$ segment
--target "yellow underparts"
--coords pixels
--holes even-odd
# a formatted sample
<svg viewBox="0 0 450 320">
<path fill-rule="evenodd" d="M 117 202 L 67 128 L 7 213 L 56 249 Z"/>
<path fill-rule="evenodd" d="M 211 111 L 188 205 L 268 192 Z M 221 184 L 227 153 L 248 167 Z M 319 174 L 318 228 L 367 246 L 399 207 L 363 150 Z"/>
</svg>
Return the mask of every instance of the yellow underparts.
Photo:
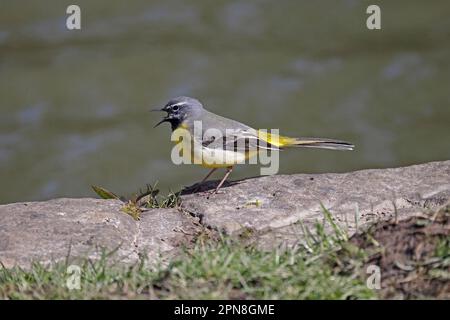
<svg viewBox="0 0 450 320">
<path fill-rule="evenodd" d="M 197 148 L 193 147 L 190 137 L 186 137 L 185 135 L 189 134 L 188 127 L 182 123 L 178 128 L 173 131 L 172 135 L 172 139 L 177 146 L 180 147 L 181 152 L 185 158 L 187 163 L 199 164 L 207 168 L 223 168 L 233 166 L 233 165 L 245 163 L 245 161 L 256 156 L 259 152 L 257 150 L 251 151 L 239 151 L 215 149 L 199 146 Z M 184 155 L 185 152 L 189 153 L 190 150 L 190 155 Z"/>
</svg>

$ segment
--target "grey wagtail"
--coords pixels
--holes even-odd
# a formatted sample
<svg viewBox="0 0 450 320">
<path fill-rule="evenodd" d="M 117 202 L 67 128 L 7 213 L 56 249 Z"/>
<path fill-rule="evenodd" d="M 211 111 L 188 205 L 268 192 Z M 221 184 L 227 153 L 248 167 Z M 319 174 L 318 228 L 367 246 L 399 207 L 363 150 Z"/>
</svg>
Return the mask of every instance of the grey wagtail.
<svg viewBox="0 0 450 320">
<path fill-rule="evenodd" d="M 270 133 L 264 130 L 257 130 L 237 121 L 220 116 L 206 110 L 200 102 L 193 98 L 181 96 L 170 100 L 163 108 L 150 111 L 161 111 L 168 112 L 166 116 L 154 126 L 156 127 L 165 122 L 170 122 L 173 134 L 179 131 L 183 131 L 190 135 L 191 141 L 197 142 L 197 146 L 188 151 L 193 160 L 191 163 L 196 163 L 212 169 L 200 183 L 198 187 L 209 178 L 212 173 L 219 168 L 226 168 L 226 173 L 215 189 L 212 194 L 217 193 L 230 174 L 234 166 L 256 156 L 262 150 L 278 150 L 290 147 L 308 147 L 338 150 L 353 150 L 354 144 L 343 141 L 321 138 L 293 138 Z M 200 122 L 202 132 L 197 138 L 194 134 L 195 128 Z M 188 146 L 184 144 L 181 148 L 186 150 Z M 211 135 L 207 132 L 217 132 Z"/>
</svg>

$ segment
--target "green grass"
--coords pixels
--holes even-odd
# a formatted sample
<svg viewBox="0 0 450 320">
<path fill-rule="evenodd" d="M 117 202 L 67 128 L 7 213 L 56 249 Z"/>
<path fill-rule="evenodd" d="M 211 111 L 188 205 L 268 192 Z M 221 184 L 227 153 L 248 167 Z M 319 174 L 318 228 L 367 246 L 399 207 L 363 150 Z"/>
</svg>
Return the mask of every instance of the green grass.
<svg viewBox="0 0 450 320">
<path fill-rule="evenodd" d="M 67 265 L 63 263 L 56 264 L 49 268 L 35 263 L 29 271 L 17 268 L 0 270 L 0 299 L 109 299 L 132 298 L 193 299 L 321 299 L 374 298 L 374 292 L 366 288 L 364 282 L 353 275 L 340 274 L 334 268 L 332 262 L 320 255 L 316 256 L 306 255 L 299 252 L 266 252 L 234 243 L 229 240 L 222 240 L 217 243 L 199 243 L 192 249 L 187 251 L 183 257 L 175 260 L 165 267 L 159 266 L 152 268 L 146 267 L 143 260 L 133 266 L 127 267 L 109 264 L 107 255 L 97 261 L 85 260 L 81 265 L 81 275 L 80 290 L 69 290 L 65 285 L 70 276 L 67 272 Z"/>
<path fill-rule="evenodd" d="M 374 298 L 374 293 L 366 287 L 364 283 L 352 274 L 342 274 L 334 268 L 332 261 L 325 259 L 329 256 L 325 253 L 306 254 L 304 250 L 286 251 L 262 251 L 252 246 L 245 246 L 223 239 L 218 243 L 200 243 L 191 251 L 187 260 L 180 260 L 173 262 L 165 272 L 165 277 L 157 286 L 162 290 L 164 298 L 205 299 L 335 299 L 360 298 Z"/>
<path fill-rule="evenodd" d="M 323 232 L 324 224 L 317 224 L 315 233 L 305 229 L 309 235 L 303 245 L 294 250 L 282 250 L 263 251 L 252 245 L 244 244 L 242 240 L 226 238 L 213 239 L 205 235 L 199 236 L 192 248 L 186 248 L 183 254 L 166 265 L 148 267 L 144 259 L 132 266 L 122 266 L 112 263 L 111 254 L 104 253 L 101 259 L 94 261 L 86 259 L 79 264 L 81 268 L 80 290 L 70 290 L 66 287 L 68 263 L 58 263 L 48 268 L 36 263 L 28 270 L 4 268 L 0 270 L 0 299 L 119 299 L 123 298 L 162 299 L 345 299 L 354 298 L 365 299 L 376 298 L 376 293 L 366 287 L 365 282 L 357 268 L 352 268 L 350 273 L 340 266 L 339 251 L 351 252 L 356 265 L 362 266 L 363 254 L 349 244 L 343 231 L 333 224 L 334 234 L 328 235 Z M 331 215 L 324 213 L 328 222 L 332 221 Z"/>
</svg>

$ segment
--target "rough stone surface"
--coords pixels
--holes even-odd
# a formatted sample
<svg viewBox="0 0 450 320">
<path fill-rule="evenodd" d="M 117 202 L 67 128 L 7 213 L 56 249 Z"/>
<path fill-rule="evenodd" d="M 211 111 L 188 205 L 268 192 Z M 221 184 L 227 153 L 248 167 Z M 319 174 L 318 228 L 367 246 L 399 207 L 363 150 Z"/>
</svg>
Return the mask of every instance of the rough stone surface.
<svg viewBox="0 0 450 320">
<path fill-rule="evenodd" d="M 141 221 L 136 221 L 128 215 L 121 211 L 123 203 L 117 200 L 85 199 L 58 199 L 42 202 L 30 202 L 9 204 L 0 206 L 0 261 L 7 267 L 18 265 L 26 267 L 33 261 L 48 263 L 66 258 L 70 252 L 70 257 L 99 257 L 103 248 L 110 250 L 118 248 L 115 257 L 122 262 L 135 262 L 141 253 L 147 255 L 150 261 L 159 258 L 159 254 L 166 255 L 177 246 L 177 242 L 182 234 L 176 229 L 188 225 L 192 225 L 191 219 L 174 209 L 153 209 L 143 213 Z"/>
<path fill-rule="evenodd" d="M 185 210 L 199 217 L 203 225 L 231 234 L 240 233 L 251 228 L 259 236 L 263 246 L 272 246 L 282 244 L 294 244 L 303 238 L 299 221 L 312 230 L 316 221 L 323 221 L 324 216 L 321 203 L 332 213 L 338 223 L 349 230 L 349 235 L 355 231 L 356 221 L 361 225 L 375 220 L 392 218 L 396 214 L 400 218 L 427 208 L 433 208 L 443 204 L 450 198 L 450 161 L 444 161 L 391 169 L 376 169 L 337 174 L 303 174 L 270 176 L 250 179 L 234 182 L 222 189 L 224 193 L 213 195 L 208 200 L 204 192 L 182 196 L 182 205 Z M 216 182 L 208 182 L 201 191 L 213 189 Z"/>
<path fill-rule="evenodd" d="M 201 229 L 197 219 L 195 219 L 174 209 L 153 209 L 149 211 L 142 213 L 140 223 L 138 223 L 138 229 L 136 245 L 139 252 L 144 252 L 150 258 L 154 257 L 167 258 L 178 252 L 175 249 L 189 244 L 190 241 L 194 239 L 196 235 Z"/>
<path fill-rule="evenodd" d="M 396 215 L 398 219 L 428 209 L 433 209 L 447 202 L 450 197 L 450 160 L 392 169 L 367 170 L 338 174 L 308 174 L 282 175 L 249 179 L 226 184 L 221 193 L 208 198 L 205 192 L 214 188 L 216 182 L 208 182 L 198 193 L 182 195 L 182 209 L 153 209 L 143 212 L 140 221 L 136 221 L 122 211 L 123 203 L 117 200 L 86 199 L 58 199 L 41 202 L 31 202 L 0 205 L 0 262 L 9 267 L 16 265 L 27 267 L 32 261 L 49 262 L 65 259 L 69 252 L 71 257 L 98 257 L 102 248 L 113 249 L 118 248 L 115 257 L 122 262 L 131 263 L 137 260 L 140 254 L 146 255 L 150 262 L 164 260 L 179 252 L 180 246 L 188 244 L 204 226 L 230 234 L 251 234 L 263 248 L 272 248 L 276 246 L 293 246 L 304 240 L 300 220 L 305 227 L 312 229 L 317 221 L 324 221 L 321 203 L 330 210 L 336 221 L 352 234 L 356 226 L 355 214 L 359 226 L 381 219 L 389 219 Z"/>
</svg>

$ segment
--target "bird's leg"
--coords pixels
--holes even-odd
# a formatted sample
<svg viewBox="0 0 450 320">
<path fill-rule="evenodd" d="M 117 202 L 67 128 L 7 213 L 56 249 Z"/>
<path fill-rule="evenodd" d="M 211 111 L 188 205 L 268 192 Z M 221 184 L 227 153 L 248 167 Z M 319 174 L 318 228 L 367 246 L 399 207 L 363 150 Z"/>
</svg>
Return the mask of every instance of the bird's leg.
<svg viewBox="0 0 450 320">
<path fill-rule="evenodd" d="M 198 183 L 198 184 L 193 191 L 194 193 L 198 191 L 203 183 L 217 170 L 217 168 L 213 168 L 206 176 L 202 181 Z"/>
<path fill-rule="evenodd" d="M 216 188 L 211 194 L 212 195 L 217 194 L 219 190 L 228 177 L 231 173 L 233 168 L 232 166 L 228 167 L 227 166 L 227 171 L 225 175 Z"/>
</svg>

